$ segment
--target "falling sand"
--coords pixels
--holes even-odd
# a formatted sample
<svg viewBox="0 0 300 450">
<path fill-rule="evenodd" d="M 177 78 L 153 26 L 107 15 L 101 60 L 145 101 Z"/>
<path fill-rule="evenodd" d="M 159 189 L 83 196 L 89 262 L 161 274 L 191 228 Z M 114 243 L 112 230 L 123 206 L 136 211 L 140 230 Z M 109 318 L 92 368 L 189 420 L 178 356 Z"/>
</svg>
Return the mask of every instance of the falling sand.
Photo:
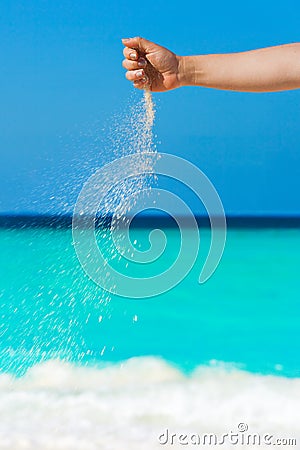
<svg viewBox="0 0 300 450">
<path fill-rule="evenodd" d="M 156 159 L 148 153 L 157 154 L 154 142 L 153 128 L 155 116 L 155 107 L 150 90 L 144 90 L 142 100 L 131 102 L 129 113 L 118 122 L 116 127 L 112 129 L 112 143 L 115 149 L 115 158 L 135 156 L 133 170 L 134 176 L 125 176 L 128 171 L 124 166 L 124 176 L 118 171 L 118 182 L 111 190 L 106 193 L 104 201 L 98 211 L 99 227 L 97 234 L 97 239 L 101 252 L 106 260 L 103 270 L 103 285 L 110 286 L 111 292 L 115 292 L 115 285 L 110 279 L 110 274 L 109 266 L 123 273 L 127 272 L 129 252 L 131 255 L 132 247 L 128 244 L 126 231 L 130 227 L 131 221 L 136 214 L 143 211 L 149 193 L 156 182 L 156 177 L 154 167 Z M 107 175 L 108 179 L 102 178 L 103 185 L 110 185 L 110 181 L 117 177 L 112 163 L 111 170 Z M 104 296 L 106 304 L 110 299 L 110 293 Z M 140 243 L 136 242 L 135 247 L 140 247 Z M 95 196 L 99 195 L 96 188 Z M 133 263 L 135 260 L 130 258 Z"/>
<path fill-rule="evenodd" d="M 145 89 L 144 92 L 144 98 L 143 98 L 145 110 L 145 128 L 150 130 L 151 132 L 154 123 L 155 113 L 154 104 L 151 92 L 147 89 Z"/>
<path fill-rule="evenodd" d="M 142 100 L 131 104 L 128 117 L 129 121 L 125 121 L 125 128 L 116 130 L 115 136 L 116 142 L 119 138 L 122 149 L 122 156 L 128 156 L 132 154 L 139 154 L 140 156 L 137 160 L 138 167 L 136 167 L 136 171 L 140 175 L 134 178 L 124 179 L 109 196 L 106 210 L 108 214 L 118 210 L 118 216 L 122 215 L 124 220 L 126 215 L 130 212 L 130 208 L 135 204 L 139 192 L 149 189 L 155 181 L 154 168 L 153 166 L 154 158 L 149 158 L 148 153 L 152 153 L 156 152 L 156 147 L 154 141 L 153 127 L 155 116 L 155 107 L 151 92 L 148 90 L 144 90 Z M 132 196 L 132 201 L 127 201 Z M 120 152 L 118 148 L 118 157 Z"/>
</svg>

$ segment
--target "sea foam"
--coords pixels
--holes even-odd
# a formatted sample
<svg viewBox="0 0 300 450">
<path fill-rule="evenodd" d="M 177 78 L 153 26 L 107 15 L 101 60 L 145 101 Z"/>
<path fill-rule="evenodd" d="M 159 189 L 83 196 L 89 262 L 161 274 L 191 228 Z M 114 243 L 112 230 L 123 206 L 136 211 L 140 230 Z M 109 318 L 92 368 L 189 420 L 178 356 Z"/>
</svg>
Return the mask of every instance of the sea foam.
<svg viewBox="0 0 300 450">
<path fill-rule="evenodd" d="M 12 450 L 23 449 L 94 450 L 98 449 L 151 450 L 161 448 L 189 448 L 178 443 L 171 445 L 161 445 L 157 438 L 167 429 L 174 433 L 214 433 L 218 435 L 236 430 L 239 423 L 247 424 L 249 433 L 268 433 L 280 438 L 294 438 L 300 441 L 298 410 L 300 402 L 300 379 L 290 379 L 282 377 L 253 374 L 220 364 L 213 366 L 201 366 L 188 376 L 165 361 L 154 357 L 132 358 L 120 364 L 103 367 L 80 367 L 56 360 L 49 361 L 31 368 L 23 377 L 16 379 L 4 374 L 0 376 L 1 413 L 0 430 L 0 448 Z M 242 449 L 246 447 L 236 445 L 232 448 Z"/>
</svg>

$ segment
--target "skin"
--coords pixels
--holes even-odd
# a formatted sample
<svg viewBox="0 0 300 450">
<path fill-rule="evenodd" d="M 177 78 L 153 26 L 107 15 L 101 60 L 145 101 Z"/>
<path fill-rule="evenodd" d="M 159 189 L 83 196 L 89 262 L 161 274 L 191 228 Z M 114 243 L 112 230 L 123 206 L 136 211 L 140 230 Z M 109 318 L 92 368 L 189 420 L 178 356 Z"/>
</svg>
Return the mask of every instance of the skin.
<svg viewBox="0 0 300 450">
<path fill-rule="evenodd" d="M 123 52 L 125 57 L 123 67 L 127 70 L 126 77 L 138 89 L 148 89 L 154 92 L 162 92 L 185 86 L 200 86 L 218 89 L 245 92 L 272 92 L 296 89 L 300 88 L 300 43 L 283 45 L 239 53 L 203 55 L 193 56 L 180 56 L 161 46 L 140 37 L 121 39 L 125 47 Z"/>
</svg>

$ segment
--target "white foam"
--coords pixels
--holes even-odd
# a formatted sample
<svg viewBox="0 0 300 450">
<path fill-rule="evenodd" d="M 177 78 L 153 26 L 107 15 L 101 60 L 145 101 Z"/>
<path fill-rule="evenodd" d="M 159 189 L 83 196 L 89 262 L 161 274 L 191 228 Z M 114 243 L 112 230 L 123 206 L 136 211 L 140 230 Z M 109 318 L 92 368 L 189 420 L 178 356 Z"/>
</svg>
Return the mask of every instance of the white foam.
<svg viewBox="0 0 300 450">
<path fill-rule="evenodd" d="M 135 358 L 118 365 L 101 368 L 76 367 L 59 361 L 49 361 L 31 368 L 24 377 L 16 380 L 6 375 L 0 375 L 0 448 L 9 450 L 20 449 L 96 450 L 100 449 L 149 450 L 161 448 L 191 448 L 183 445 L 163 446 L 158 443 L 158 437 L 166 428 L 175 433 L 211 433 L 220 434 L 234 430 L 241 421 L 248 424 L 249 432 L 270 433 L 277 437 L 297 438 L 300 444 L 299 421 L 300 379 L 289 379 L 282 377 L 254 375 L 234 368 L 217 367 L 199 367 L 189 376 L 185 376 L 176 368 L 157 358 Z M 232 446 L 237 449 L 246 447 Z"/>
</svg>

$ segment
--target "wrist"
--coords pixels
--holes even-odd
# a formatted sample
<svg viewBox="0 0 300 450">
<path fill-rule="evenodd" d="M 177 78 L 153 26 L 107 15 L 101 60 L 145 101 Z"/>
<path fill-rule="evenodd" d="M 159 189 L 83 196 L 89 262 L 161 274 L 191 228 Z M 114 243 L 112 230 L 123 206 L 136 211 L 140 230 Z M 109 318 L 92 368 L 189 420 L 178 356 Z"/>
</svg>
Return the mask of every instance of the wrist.
<svg viewBox="0 0 300 450">
<path fill-rule="evenodd" d="M 182 87 L 187 85 L 186 63 L 186 57 L 184 56 L 177 56 L 178 64 L 178 79 L 179 87 Z"/>
<path fill-rule="evenodd" d="M 204 64 L 203 57 L 201 56 L 178 56 L 178 79 L 180 87 L 185 86 L 199 86 L 204 85 L 204 72 L 203 68 Z"/>
<path fill-rule="evenodd" d="M 195 71 L 194 69 L 193 62 L 191 59 L 193 57 L 187 56 L 179 56 L 178 71 L 178 78 L 180 87 L 185 86 L 189 86 L 194 85 L 194 77 L 193 75 Z"/>
</svg>

